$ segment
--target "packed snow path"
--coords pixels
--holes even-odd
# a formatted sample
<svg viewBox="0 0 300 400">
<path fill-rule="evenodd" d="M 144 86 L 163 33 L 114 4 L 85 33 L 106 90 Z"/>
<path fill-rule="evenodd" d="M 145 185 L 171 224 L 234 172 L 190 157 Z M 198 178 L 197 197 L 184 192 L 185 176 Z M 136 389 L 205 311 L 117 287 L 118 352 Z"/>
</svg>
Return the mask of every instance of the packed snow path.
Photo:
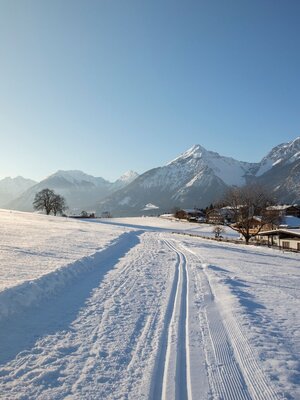
<svg viewBox="0 0 300 400">
<path fill-rule="evenodd" d="M 204 259 L 185 246 L 171 234 L 135 230 L 125 235 L 121 235 L 112 252 L 108 250 L 104 251 L 99 263 L 58 292 L 12 318 L 5 319 L 2 324 L 0 347 L 1 362 L 0 373 L 1 399 L 127 399 L 176 400 L 207 399 L 242 400 L 246 399 L 269 400 L 280 398 L 265 374 L 240 325 L 231 313 L 225 317 L 215 299 Z"/>
</svg>

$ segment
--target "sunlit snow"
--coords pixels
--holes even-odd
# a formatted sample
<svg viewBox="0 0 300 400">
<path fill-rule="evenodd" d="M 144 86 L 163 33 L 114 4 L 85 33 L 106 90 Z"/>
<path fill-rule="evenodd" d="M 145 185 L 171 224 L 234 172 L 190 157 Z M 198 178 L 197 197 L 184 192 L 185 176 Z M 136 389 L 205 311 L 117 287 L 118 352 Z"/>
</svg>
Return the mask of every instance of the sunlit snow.
<svg viewBox="0 0 300 400">
<path fill-rule="evenodd" d="M 5 211 L 0 211 L 1 286 L 0 291 L 0 397 L 4 399 L 201 399 L 299 399 L 300 309 L 299 287 L 300 279 L 300 255 L 269 249 L 204 239 L 196 236 L 213 236 L 211 226 L 177 221 L 168 216 L 164 218 L 131 218 L 84 221 Z M 224 236 L 231 237 L 228 229 Z"/>
</svg>

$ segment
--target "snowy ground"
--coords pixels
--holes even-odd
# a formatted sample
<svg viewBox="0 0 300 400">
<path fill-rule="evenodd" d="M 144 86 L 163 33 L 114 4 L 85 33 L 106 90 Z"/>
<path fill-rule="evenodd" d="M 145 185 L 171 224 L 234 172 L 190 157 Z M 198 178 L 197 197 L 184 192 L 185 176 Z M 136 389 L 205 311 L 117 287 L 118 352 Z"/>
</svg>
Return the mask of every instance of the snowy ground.
<svg viewBox="0 0 300 400">
<path fill-rule="evenodd" d="M 0 343 L 0 399 L 174 399 L 178 400 L 193 399 L 300 399 L 300 393 L 300 311 L 299 289 L 300 273 L 300 255 L 242 245 L 227 244 L 171 233 L 175 230 L 186 231 L 196 227 L 158 219 L 141 218 L 91 222 L 75 221 L 28 214 L 0 211 L 1 240 Z"/>
<path fill-rule="evenodd" d="M 114 225 L 127 227 L 131 227 L 141 228 L 145 230 L 150 230 L 175 232 L 179 232 L 187 234 L 197 235 L 207 237 L 214 237 L 214 225 L 207 224 L 203 223 L 191 223 L 184 220 L 177 220 L 173 218 L 153 217 L 132 217 L 130 218 L 123 218 L 105 219 L 97 220 L 101 223 L 109 223 L 110 225 Z M 224 232 L 222 235 L 223 237 L 229 239 L 238 239 L 240 235 L 237 232 L 226 226 L 223 226 Z"/>
</svg>

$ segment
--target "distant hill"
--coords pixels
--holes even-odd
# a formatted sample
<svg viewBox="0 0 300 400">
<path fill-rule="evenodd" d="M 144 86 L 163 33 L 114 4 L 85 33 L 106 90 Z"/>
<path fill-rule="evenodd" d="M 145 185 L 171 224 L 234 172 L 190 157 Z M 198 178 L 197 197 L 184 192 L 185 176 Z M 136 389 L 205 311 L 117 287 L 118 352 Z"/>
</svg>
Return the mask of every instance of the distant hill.
<svg viewBox="0 0 300 400">
<path fill-rule="evenodd" d="M 34 180 L 24 178 L 20 176 L 19 176 L 15 178 L 7 177 L 5 178 L 0 180 L 0 207 L 3 207 L 14 199 L 19 196 L 25 191 L 35 185 L 38 182 L 32 181 Z"/>
<path fill-rule="evenodd" d="M 122 188 L 132 181 L 138 175 L 133 172 L 126 173 L 115 182 L 112 183 L 100 177 L 95 177 L 78 170 L 64 171 L 60 170 L 26 190 L 18 197 L 6 204 L 6 208 L 8 208 L 23 211 L 32 211 L 33 209 L 32 204 L 36 193 L 45 188 L 53 189 L 55 192 L 65 197 L 67 203 L 69 207 L 70 212 L 80 212 L 86 208 L 90 209 L 92 204 L 119 189 Z"/>
</svg>

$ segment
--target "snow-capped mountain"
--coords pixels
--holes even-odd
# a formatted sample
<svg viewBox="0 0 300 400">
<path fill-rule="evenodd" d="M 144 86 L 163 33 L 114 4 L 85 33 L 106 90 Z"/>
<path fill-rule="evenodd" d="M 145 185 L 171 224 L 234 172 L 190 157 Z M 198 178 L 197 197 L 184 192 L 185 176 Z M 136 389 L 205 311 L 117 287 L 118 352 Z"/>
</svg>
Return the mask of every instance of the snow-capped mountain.
<svg viewBox="0 0 300 400">
<path fill-rule="evenodd" d="M 112 193 L 116 190 L 122 188 L 133 179 L 134 173 L 126 174 L 114 183 L 112 183 L 100 177 L 95 177 L 78 170 L 72 170 L 66 171 L 60 170 L 56 172 L 27 190 L 21 196 L 10 202 L 6 207 L 9 208 L 25 211 L 32 211 L 32 204 L 36 193 L 45 188 L 53 189 L 57 193 L 64 196 L 71 212 L 80 212 L 87 208 L 91 210 L 90 206 L 100 199 Z"/>
<path fill-rule="evenodd" d="M 164 166 L 150 170 L 136 178 L 131 184 L 109 196 L 97 204 L 96 208 L 98 212 L 109 211 L 115 216 L 138 215 L 145 214 L 145 210 L 152 214 L 159 214 L 175 207 L 205 207 L 213 202 L 221 200 L 225 190 L 232 186 L 241 186 L 249 182 L 259 181 L 277 196 L 278 201 L 300 201 L 300 137 L 289 143 L 285 143 L 275 147 L 260 163 L 249 163 L 222 156 L 215 152 L 209 151 L 199 145 L 194 146 Z M 148 208 L 147 204 L 153 204 L 157 208 Z"/>
<path fill-rule="evenodd" d="M 256 176 L 260 176 L 262 175 L 271 169 L 276 166 L 282 166 L 286 164 L 291 164 L 296 161 L 300 159 L 300 136 L 294 140 L 290 142 L 281 144 L 275 147 L 269 152 L 267 156 L 264 157 L 260 163 L 258 171 L 256 172 Z"/>
<path fill-rule="evenodd" d="M 20 176 L 13 178 L 9 177 L 3 178 L 5 179 L 0 180 L 0 207 L 3 207 L 8 203 L 14 199 L 19 196 L 25 191 L 36 184 L 37 182 L 34 181 L 30 179 L 23 178 L 22 176 Z"/>
<path fill-rule="evenodd" d="M 120 189 L 135 180 L 139 175 L 139 174 L 131 170 L 130 170 L 126 172 L 121 176 L 121 177 L 114 182 L 112 188 L 115 190 Z"/>
<path fill-rule="evenodd" d="M 284 143 L 273 148 L 271 152 L 262 160 L 260 169 L 259 169 L 257 174 L 258 178 L 257 180 L 271 192 L 273 192 L 278 202 L 300 203 L 300 136 L 294 140 L 288 143 Z"/>
<path fill-rule="evenodd" d="M 140 175 L 130 170 L 113 183 L 101 178 L 94 177 L 86 174 L 81 171 L 59 171 L 26 190 L 20 197 L 7 204 L 7 208 L 13 208 L 18 210 L 31 211 L 34 197 L 38 191 L 47 187 L 52 189 L 65 197 L 71 211 L 79 212 L 83 210 L 95 211 L 99 214 L 108 210 L 113 216 L 124 216 L 148 214 L 158 214 L 171 211 L 175 207 L 205 207 L 211 203 L 221 200 L 225 190 L 232 186 L 241 186 L 250 181 L 260 183 L 276 196 L 278 202 L 295 202 L 300 203 L 300 136 L 293 141 L 275 146 L 259 163 L 250 163 L 223 156 L 215 152 L 207 150 L 200 145 L 195 145 L 162 167 L 154 168 Z"/>
<path fill-rule="evenodd" d="M 232 158 L 219 156 L 219 153 L 208 151 L 200 145 L 196 145 L 191 148 L 164 166 L 150 170 L 139 176 L 130 184 L 123 189 L 116 192 L 112 195 L 97 204 L 97 208 L 99 212 L 107 210 L 111 211 L 113 215 L 138 215 L 142 214 L 146 211 L 160 213 L 169 210 L 173 207 L 178 206 L 192 207 L 196 205 L 199 206 L 205 206 L 211 202 L 218 200 L 228 185 L 235 185 L 240 186 L 246 183 L 248 177 L 253 175 L 252 171 L 257 167 L 256 164 L 237 161 Z M 148 204 L 152 204 L 156 207 L 147 207 Z"/>
<path fill-rule="evenodd" d="M 172 166 L 174 171 L 178 170 L 184 181 L 186 176 L 194 175 L 191 181 L 185 184 L 189 186 L 194 184 L 197 180 L 201 179 L 202 171 L 207 169 L 210 169 L 214 175 L 222 180 L 226 185 L 232 185 L 241 186 L 245 184 L 248 176 L 252 174 L 252 170 L 255 169 L 256 164 L 239 161 L 229 157 L 221 156 L 215 152 L 209 151 L 199 145 L 195 145 L 174 160 L 167 164 L 167 166 Z"/>
</svg>

